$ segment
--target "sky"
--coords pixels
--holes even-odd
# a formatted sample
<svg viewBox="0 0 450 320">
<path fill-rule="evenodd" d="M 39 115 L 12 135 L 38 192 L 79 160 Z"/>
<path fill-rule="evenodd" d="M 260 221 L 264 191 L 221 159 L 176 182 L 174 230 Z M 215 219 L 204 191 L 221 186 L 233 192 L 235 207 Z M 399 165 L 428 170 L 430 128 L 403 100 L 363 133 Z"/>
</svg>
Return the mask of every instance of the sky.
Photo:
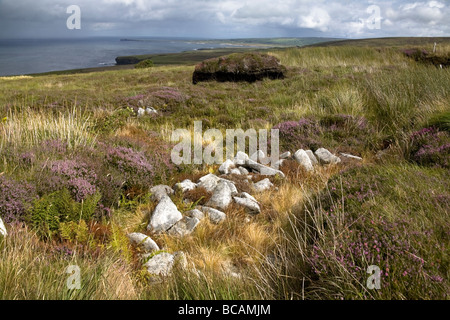
<svg viewBox="0 0 450 320">
<path fill-rule="evenodd" d="M 138 37 L 176 37 L 226 39 L 233 38 L 268 37 L 313 37 L 360 38 L 400 36 L 450 36 L 450 0 L 431 1 L 375 0 L 219 0 L 72 0 L 0 0 L 0 38 L 39 38 L 103 36 Z M 80 8 L 80 29 L 68 29 L 67 21 L 74 12 L 67 13 L 67 8 L 73 4 Z"/>
</svg>

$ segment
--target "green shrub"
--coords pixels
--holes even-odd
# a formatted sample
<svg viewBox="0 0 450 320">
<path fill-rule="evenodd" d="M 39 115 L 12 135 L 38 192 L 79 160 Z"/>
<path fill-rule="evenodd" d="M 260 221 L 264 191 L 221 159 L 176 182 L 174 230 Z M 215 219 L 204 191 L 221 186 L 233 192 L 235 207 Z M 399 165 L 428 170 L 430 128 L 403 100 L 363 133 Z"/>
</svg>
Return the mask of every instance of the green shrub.
<svg viewBox="0 0 450 320">
<path fill-rule="evenodd" d="M 152 60 L 148 59 L 141 61 L 135 65 L 135 68 L 138 69 L 149 68 L 154 66 L 154 64 Z"/>
</svg>

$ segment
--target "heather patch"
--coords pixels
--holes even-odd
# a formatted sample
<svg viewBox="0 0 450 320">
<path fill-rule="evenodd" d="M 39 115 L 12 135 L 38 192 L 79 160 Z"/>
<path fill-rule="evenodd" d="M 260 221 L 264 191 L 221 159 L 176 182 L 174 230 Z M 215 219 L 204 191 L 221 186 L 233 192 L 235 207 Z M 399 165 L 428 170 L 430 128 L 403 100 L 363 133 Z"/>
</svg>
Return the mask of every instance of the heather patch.
<svg viewBox="0 0 450 320">
<path fill-rule="evenodd" d="M 422 165 L 435 166 L 446 168 L 450 168 L 450 135 L 448 131 L 441 131 L 433 127 L 424 128 L 411 134 L 410 139 L 411 143 L 410 158 L 415 162 Z"/>
<path fill-rule="evenodd" d="M 294 152 L 301 148 L 315 150 L 321 147 L 326 146 L 344 152 L 349 152 L 360 153 L 366 148 L 371 146 L 370 144 L 373 139 L 374 131 L 364 117 L 356 117 L 348 115 L 334 115 L 332 116 L 326 116 L 319 119 L 313 117 L 303 118 L 297 121 L 288 121 L 277 124 L 273 129 L 279 129 L 280 147 L 284 150 L 288 150 Z"/>
<path fill-rule="evenodd" d="M 165 112 L 173 112 L 177 110 L 180 106 L 185 106 L 186 101 L 189 97 L 176 88 L 168 87 L 157 87 L 149 90 L 145 93 L 125 98 L 121 100 L 121 103 L 125 104 L 125 106 L 132 109 L 137 113 L 139 108 L 144 108 L 150 107 L 154 108 L 158 111 Z"/>
<path fill-rule="evenodd" d="M 364 285 L 367 278 L 367 269 L 371 264 L 380 267 L 382 288 L 380 295 L 387 298 L 401 298 L 413 299 L 426 297 L 432 299 L 445 298 L 448 286 L 447 280 L 449 263 L 446 245 L 450 239 L 447 219 L 448 201 L 448 182 L 443 179 L 443 171 L 417 171 L 417 167 L 399 168 L 386 168 L 359 168 L 350 170 L 330 181 L 327 192 L 323 193 L 318 202 L 320 206 L 315 205 L 309 208 L 321 222 L 325 232 L 311 244 L 308 261 L 316 283 L 330 290 L 335 290 L 322 279 L 329 279 L 344 274 L 358 288 L 358 282 Z M 415 289 L 410 290 L 413 284 Z"/>
<path fill-rule="evenodd" d="M 7 224 L 16 221 L 22 221 L 28 208 L 30 207 L 32 202 L 36 197 L 36 192 L 34 187 L 28 183 L 23 181 L 19 182 L 9 179 L 2 175 L 0 177 L 0 216 Z"/>
</svg>

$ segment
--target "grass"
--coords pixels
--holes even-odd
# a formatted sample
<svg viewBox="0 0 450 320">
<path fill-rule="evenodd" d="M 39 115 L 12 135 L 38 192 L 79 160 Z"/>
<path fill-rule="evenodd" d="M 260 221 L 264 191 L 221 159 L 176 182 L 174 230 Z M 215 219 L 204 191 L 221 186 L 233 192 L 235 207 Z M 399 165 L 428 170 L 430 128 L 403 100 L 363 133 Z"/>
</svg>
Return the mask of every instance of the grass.
<svg viewBox="0 0 450 320">
<path fill-rule="evenodd" d="M 448 229 L 449 196 L 448 175 L 448 118 L 450 71 L 418 63 L 402 54 L 401 48 L 414 46 L 429 49 L 431 39 L 375 40 L 341 45 L 267 50 L 288 68 L 287 79 L 252 83 L 192 83 L 193 61 L 189 54 L 175 66 L 152 55 L 155 66 L 147 69 L 120 69 L 104 72 L 57 74 L 0 78 L 0 193 L 0 212 L 10 235 L 0 242 L 0 299 L 392 299 L 448 299 Z M 344 152 L 362 156 L 363 162 L 345 161 L 339 166 L 327 166 L 314 173 L 306 173 L 293 160 L 282 167 L 287 177 L 284 181 L 272 179 L 278 189 L 255 195 L 263 210 L 259 216 L 249 218 L 240 207 L 231 206 L 227 211 L 228 220 L 219 226 L 203 221 L 193 234 L 183 239 L 168 235 L 151 236 L 165 252 L 186 252 L 188 267 L 157 283 L 145 273 L 125 234 L 131 232 L 145 232 L 150 214 L 155 206 L 148 193 L 148 186 L 160 183 L 173 184 L 188 178 L 194 181 L 208 172 L 217 172 L 218 166 L 194 165 L 177 167 L 170 163 L 171 131 L 177 128 L 193 130 L 193 121 L 203 121 L 203 129 L 218 128 L 225 135 L 225 129 L 280 127 L 282 151 L 294 152 L 299 148 L 329 148 L 333 153 Z M 92 221 L 70 221 L 50 239 L 42 239 L 26 220 L 6 222 L 6 203 L 14 204 L 7 212 L 32 212 L 33 199 L 51 194 L 60 186 L 94 187 L 102 196 Z M 66 267 L 73 264 L 81 267 L 82 290 L 71 291 L 66 288 Z M 367 290 L 367 266 L 377 264 L 383 273 L 381 290 Z M 60 173 L 51 170 L 53 163 L 68 165 L 79 180 L 70 182 Z M 158 109 L 158 115 L 137 117 L 136 110 L 143 103 Z M 190 194 L 191 203 L 183 203 L 181 194 L 174 195 L 177 206 L 187 210 L 202 194 Z M 143 179 L 136 167 L 148 170 L 149 178 Z M 126 168 L 117 164 L 125 160 Z M 364 251 L 365 242 L 372 247 Z M 450 50 L 441 44 L 440 50 Z"/>
</svg>

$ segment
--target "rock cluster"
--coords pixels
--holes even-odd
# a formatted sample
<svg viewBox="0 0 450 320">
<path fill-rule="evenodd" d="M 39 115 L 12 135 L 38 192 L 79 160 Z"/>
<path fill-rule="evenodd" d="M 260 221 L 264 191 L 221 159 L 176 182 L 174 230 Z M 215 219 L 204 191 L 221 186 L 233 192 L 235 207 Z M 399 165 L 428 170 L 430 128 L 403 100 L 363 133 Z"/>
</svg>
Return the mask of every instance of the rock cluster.
<svg viewBox="0 0 450 320">
<path fill-rule="evenodd" d="M 158 185 L 150 189 L 151 197 L 157 204 L 151 215 L 147 230 L 154 234 L 167 233 L 174 236 L 184 237 L 193 233 L 198 225 L 206 218 L 213 224 L 219 224 L 227 219 L 226 210 L 233 203 L 244 208 L 249 215 L 258 215 L 261 211 L 260 204 L 252 195 L 239 189 L 233 181 L 225 178 L 223 176 L 238 175 L 245 177 L 244 181 L 248 183 L 249 189 L 256 193 L 262 192 L 275 187 L 269 178 L 260 179 L 256 182 L 251 182 L 256 175 L 286 177 L 282 171 L 266 166 L 258 162 L 265 158 L 265 154 L 260 150 L 250 157 L 245 152 L 238 152 L 234 158 L 226 160 L 217 170 L 223 175 L 221 177 L 211 173 L 202 177 L 196 182 L 186 179 L 177 183 L 172 187 L 165 185 Z M 131 243 L 142 248 L 146 260 L 144 264 L 150 274 L 154 275 L 165 276 L 169 275 L 178 255 L 183 257 L 182 261 L 187 260 L 182 252 L 174 254 L 160 251 L 159 246 L 148 236 L 141 233 L 132 233 L 128 235 Z M 279 157 L 283 160 L 294 159 L 308 171 L 313 171 L 315 166 L 320 165 L 341 163 L 341 159 L 324 148 L 320 148 L 313 153 L 311 150 L 298 150 L 293 155 L 289 152 L 284 153 Z M 198 188 L 202 188 L 212 194 L 210 198 L 205 204 L 187 212 L 181 213 L 170 197 L 176 192 L 184 193 Z M 361 158 L 342 153 L 343 156 L 357 159 Z"/>
</svg>

